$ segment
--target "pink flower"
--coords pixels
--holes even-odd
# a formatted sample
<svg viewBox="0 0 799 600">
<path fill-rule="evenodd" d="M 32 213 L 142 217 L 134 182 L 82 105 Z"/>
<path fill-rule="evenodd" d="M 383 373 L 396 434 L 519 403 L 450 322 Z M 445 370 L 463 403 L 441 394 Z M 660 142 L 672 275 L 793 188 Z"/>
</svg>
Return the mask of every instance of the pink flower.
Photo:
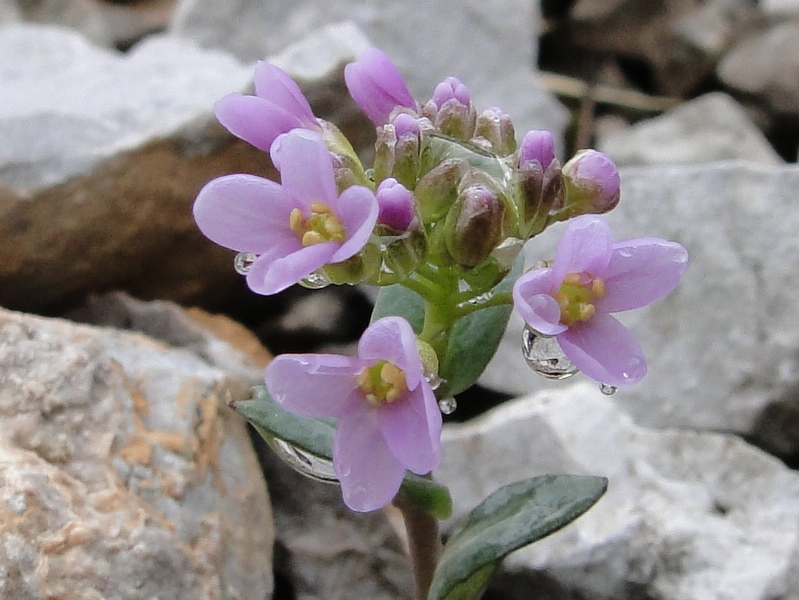
<svg viewBox="0 0 799 600">
<path fill-rule="evenodd" d="M 678 283 L 688 261 L 687 251 L 679 244 L 656 238 L 642 238 L 613 243 L 610 228 L 602 218 L 594 215 L 585 215 L 570 220 L 556 251 L 552 267 L 529 271 L 517 280 L 513 290 L 514 304 L 529 327 L 546 336 L 555 336 L 566 356 L 589 377 L 606 384 L 616 386 L 631 385 L 641 380 L 648 370 L 640 345 L 626 328 L 608 313 L 624 311 L 644 306 L 667 295 Z"/>
<path fill-rule="evenodd" d="M 417 107 L 414 99 L 398 69 L 385 53 L 375 48 L 370 48 L 365 51 L 357 61 L 346 65 L 344 74 L 346 85 L 353 99 L 373 123 L 378 126 L 388 123 L 392 111 L 399 106 L 415 112 Z"/>
<path fill-rule="evenodd" d="M 381 182 L 376 191 L 376 196 L 379 207 L 378 223 L 385 225 L 396 231 L 407 231 L 411 228 L 416 215 L 414 199 L 412 193 L 394 178 L 387 178 Z"/>
<path fill-rule="evenodd" d="M 319 124 L 308 102 L 295 82 L 280 68 L 258 60 L 255 70 L 254 83 L 256 95 L 230 94 L 215 103 L 215 113 L 219 122 L 235 135 L 260 149 L 268 152 L 274 140 L 281 134 L 299 128 L 321 131 Z"/>
<path fill-rule="evenodd" d="M 281 291 L 327 264 L 340 262 L 353 256 L 365 246 L 376 223 L 379 208 L 373 192 L 363 186 L 353 186 L 337 195 L 332 158 L 322 138 L 314 132 L 302 129 L 296 129 L 279 137 L 272 146 L 271 157 L 281 176 L 282 185 L 257 176 L 243 174 L 229 175 L 211 181 L 201 190 L 194 204 L 194 217 L 201 231 L 210 239 L 220 245 L 241 252 L 249 252 L 259 255 L 247 273 L 248 286 L 255 292 L 268 295 Z"/>
<path fill-rule="evenodd" d="M 426 379 L 413 331 L 407 321 L 398 317 L 386 317 L 374 322 L 364 333 L 358 345 L 358 358 L 321 354 L 279 355 L 265 369 L 266 387 L 274 400 L 292 413 L 315 418 L 338 417 L 338 424 L 333 447 L 333 466 L 341 484 L 345 503 L 353 510 L 363 512 L 375 510 L 389 503 L 399 490 L 406 469 L 418 474 L 425 474 L 437 467 L 440 460 L 442 419 L 433 391 Z"/>
</svg>

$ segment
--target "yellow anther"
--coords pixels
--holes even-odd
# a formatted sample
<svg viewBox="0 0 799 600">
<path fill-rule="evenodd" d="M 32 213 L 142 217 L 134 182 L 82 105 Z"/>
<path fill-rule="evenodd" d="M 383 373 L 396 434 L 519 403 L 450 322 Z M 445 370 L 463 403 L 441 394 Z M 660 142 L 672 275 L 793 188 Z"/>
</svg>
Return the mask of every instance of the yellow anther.
<svg viewBox="0 0 799 600">
<path fill-rule="evenodd" d="M 304 230 L 303 225 L 303 216 L 302 211 L 298 208 L 294 208 L 291 212 L 289 218 L 289 224 L 292 231 L 298 234 L 302 234 Z"/>
<path fill-rule="evenodd" d="M 391 385 L 394 390 L 403 391 L 406 387 L 406 381 L 404 373 L 401 369 L 392 363 L 386 362 L 381 369 L 380 375 L 382 380 Z"/>
<path fill-rule="evenodd" d="M 326 241 L 321 233 L 314 231 L 306 231 L 302 236 L 302 246 L 309 246 L 324 242 Z"/>
<path fill-rule="evenodd" d="M 314 201 L 309 205 L 310 209 L 313 213 L 320 214 L 332 214 L 332 210 L 326 203 L 319 201 Z"/>
<path fill-rule="evenodd" d="M 343 225 L 337 219 L 333 218 L 327 218 L 324 223 L 323 226 L 329 235 L 331 239 L 338 241 L 343 241 L 346 231 Z"/>
<path fill-rule="evenodd" d="M 605 283 L 603 279 L 599 278 L 594 278 L 591 285 L 591 290 L 595 298 L 602 298 L 605 294 Z"/>
<path fill-rule="evenodd" d="M 362 390 L 367 401 L 374 406 L 378 406 L 382 403 L 391 403 L 398 399 L 407 389 L 404 371 L 392 363 L 382 360 L 366 368 L 355 377 L 357 383 Z"/>
<path fill-rule="evenodd" d="M 579 320 L 585 321 L 589 319 L 595 314 L 596 310 L 595 306 L 589 303 L 579 304 Z"/>
<path fill-rule="evenodd" d="M 564 276 L 562 283 L 566 285 L 578 285 L 582 284 L 582 279 L 581 274 L 577 273 L 569 273 Z"/>
</svg>

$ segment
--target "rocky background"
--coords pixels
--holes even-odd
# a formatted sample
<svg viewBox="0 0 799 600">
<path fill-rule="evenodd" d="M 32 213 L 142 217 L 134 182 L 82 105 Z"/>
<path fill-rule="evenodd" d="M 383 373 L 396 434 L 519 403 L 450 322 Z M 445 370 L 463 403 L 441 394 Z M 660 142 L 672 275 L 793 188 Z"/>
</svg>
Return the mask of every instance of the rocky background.
<svg viewBox="0 0 799 600">
<path fill-rule="evenodd" d="M 518 132 L 545 127 L 558 134 L 562 155 L 592 144 L 622 165 L 622 203 L 609 217 L 618 238 L 656 235 L 682 242 L 692 255 L 682 287 L 660 303 L 627 316 L 650 358 L 650 373 L 641 385 L 608 398 L 580 375 L 570 382 L 547 382 L 526 369 L 519 348 L 521 322 L 514 318 L 500 352 L 476 387 L 462 395 L 445 433 L 445 459 L 438 476 L 453 489 L 457 518 L 503 483 L 551 471 L 608 475 L 611 489 L 595 508 L 565 530 L 510 557 L 486 600 L 789 600 L 799 598 L 799 282 L 799 0 L 466 0 L 295 0 L 0 0 L 0 306 L 0 599 L 171 599 L 312 600 L 410 598 L 410 577 L 392 512 L 356 516 L 343 509 L 337 489 L 294 475 L 263 449 L 225 404 L 248 393 L 272 353 L 323 349 L 348 352 L 368 320 L 373 289 L 292 290 L 271 298 L 253 296 L 232 268 L 232 255 L 201 237 L 190 215 L 192 200 L 206 180 L 232 171 L 274 175 L 268 156 L 233 138 L 212 119 L 213 101 L 250 85 L 253 60 L 266 57 L 300 80 L 317 114 L 337 123 L 367 156 L 374 131 L 345 95 L 340 66 L 374 43 L 392 55 L 419 99 L 450 73 L 466 82 L 478 107 L 499 105 L 514 118 Z M 559 235 L 551 230 L 527 246 L 529 261 L 549 257 Z"/>
</svg>

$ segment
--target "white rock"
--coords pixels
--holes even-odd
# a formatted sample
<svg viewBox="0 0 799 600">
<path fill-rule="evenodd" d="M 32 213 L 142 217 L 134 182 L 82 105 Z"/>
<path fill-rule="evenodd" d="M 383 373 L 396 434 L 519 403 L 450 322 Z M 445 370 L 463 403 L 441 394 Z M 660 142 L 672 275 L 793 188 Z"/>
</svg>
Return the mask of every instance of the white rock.
<svg viewBox="0 0 799 600">
<path fill-rule="evenodd" d="M 54 185 L 74 176 L 87 173 L 97 164 L 123 151 L 138 147 L 146 142 L 169 136 L 198 118 L 209 115 L 214 102 L 228 92 L 244 87 L 252 77 L 251 69 L 240 64 L 233 58 L 217 51 L 201 50 L 189 42 L 169 36 L 150 37 L 126 55 L 92 46 L 80 35 L 62 27 L 28 25 L 10 25 L 0 30 L 0 138 L 0 182 L 19 191 L 31 191 Z"/>
<path fill-rule="evenodd" d="M 799 187 L 799 166 L 769 167 L 740 162 L 725 162 L 693 167 L 622 169 L 622 201 L 607 217 L 617 239 L 657 236 L 678 241 L 687 248 L 692 259 L 680 285 L 670 296 L 645 308 L 618 315 L 638 336 L 649 362 L 649 373 L 639 385 L 618 392 L 614 397 L 643 424 L 734 431 L 758 436 L 767 410 L 777 405 L 794 406 L 794 392 L 799 381 L 799 299 L 791 282 L 799 279 L 799 236 L 799 213 L 796 209 L 796 191 Z M 510 329 L 481 382 L 496 389 L 518 394 L 562 383 L 545 380 L 524 367 L 520 351 L 521 319 L 514 314 Z M 558 226 L 529 242 L 526 248 L 528 263 L 551 257 L 563 226 Z M 792 453 L 798 450 L 794 432 L 795 416 L 780 424 L 783 430 L 780 452 Z M 774 448 L 778 440 L 759 439 Z"/>
<path fill-rule="evenodd" d="M 799 19 L 784 21 L 762 31 L 756 32 L 737 43 L 725 56 L 716 69 L 718 76 L 728 87 L 762 98 L 776 111 L 799 114 L 799 43 Z"/>
<path fill-rule="evenodd" d="M 0 410 L 4 416 L 0 439 L 0 511 L 4 516 L 0 538 L 0 598 L 173 598 L 177 600 L 262 598 L 272 590 L 271 557 L 274 532 L 266 489 L 242 423 L 223 403 L 228 392 L 246 394 L 247 384 L 216 369 L 189 352 L 171 349 L 145 336 L 2 311 L 0 315 Z"/>
<path fill-rule="evenodd" d="M 455 504 L 455 517 L 461 516 L 501 485 L 537 475 L 552 473 L 590 474 L 609 477 L 608 494 L 578 520 L 547 539 L 512 554 L 506 561 L 505 569 L 521 576 L 515 583 L 521 590 L 535 582 L 550 582 L 564 594 L 556 597 L 626 600 L 637 598 L 661 598 L 665 600 L 760 600 L 799 597 L 799 585 L 794 574 L 799 537 L 799 476 L 775 459 L 731 435 L 677 431 L 654 431 L 637 427 L 594 388 L 585 382 L 515 400 L 468 424 L 446 427 L 444 435 L 444 458 L 436 477 L 450 487 Z"/>
<path fill-rule="evenodd" d="M 799 16 L 799 0 L 760 0 L 758 4 L 758 9 L 768 16 L 779 18 L 787 16 Z"/>
<path fill-rule="evenodd" d="M 738 158 L 765 164 L 783 164 L 782 160 L 752 121 L 742 107 L 729 96 L 720 92 L 714 92 L 685 103 L 659 117 L 644 121 L 626 129 L 615 131 L 598 141 L 597 148 L 607 154 L 620 166 L 628 165 L 691 164 Z"/>
<path fill-rule="evenodd" d="M 536 8 L 523 0 L 460 1 L 446 0 L 432 5 L 424 0 L 403 1 L 329 0 L 322 3 L 311 0 L 292 2 L 264 2 L 260 0 L 232 0 L 222 3 L 211 0 L 181 0 L 176 8 L 172 32 L 195 40 L 206 46 L 226 48 L 244 60 L 253 60 L 271 56 L 326 25 L 343 21 L 352 21 L 365 32 L 373 44 L 384 50 L 395 61 L 415 96 L 423 101 L 429 98 L 435 85 L 448 75 L 456 75 L 466 84 L 478 109 L 500 106 L 512 117 L 520 134 L 531 128 L 559 131 L 567 118 L 564 109 L 538 87 L 533 68 L 536 59 L 534 41 L 538 29 Z"/>
</svg>

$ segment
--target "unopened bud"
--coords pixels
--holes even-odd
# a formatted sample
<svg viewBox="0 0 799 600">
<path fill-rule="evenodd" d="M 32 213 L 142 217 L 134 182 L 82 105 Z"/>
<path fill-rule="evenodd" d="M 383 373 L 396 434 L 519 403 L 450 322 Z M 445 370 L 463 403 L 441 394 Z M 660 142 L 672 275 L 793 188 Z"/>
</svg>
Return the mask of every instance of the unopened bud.
<svg viewBox="0 0 799 600">
<path fill-rule="evenodd" d="M 437 85 L 430 102 L 435 106 L 435 115 L 432 120 L 436 128 L 446 135 L 463 140 L 467 140 L 473 137 L 476 117 L 476 112 L 471 102 L 470 95 L 465 85 L 455 77 L 448 77 Z"/>
<path fill-rule="evenodd" d="M 518 163 L 520 168 L 531 162 L 537 162 L 541 167 L 543 173 L 555 158 L 554 139 L 551 132 L 543 130 L 532 130 L 527 132 L 519 148 L 519 159 Z"/>
<path fill-rule="evenodd" d="M 563 210 L 567 212 L 569 217 L 585 213 L 600 214 L 607 212 L 612 209 L 618 204 L 620 197 L 620 176 L 617 168 L 610 158 L 600 152 L 593 150 L 582 150 L 564 165 L 562 170 L 564 189 L 564 205 Z"/>
<path fill-rule="evenodd" d="M 519 168 L 519 173 L 523 205 L 521 210 L 523 223 L 522 235 L 525 239 L 540 232 L 546 225 L 548 216 L 551 211 L 559 209 L 563 204 L 563 189 L 561 172 L 559 162 L 554 158 L 545 169 L 542 169 L 541 163 L 537 159 L 525 161 Z"/>
<path fill-rule="evenodd" d="M 515 132 L 513 124 L 509 116 L 497 107 L 493 107 L 486 110 L 476 118 L 474 138 L 483 138 L 489 142 L 494 152 L 500 156 L 506 156 L 513 153 L 516 149 Z"/>
<path fill-rule="evenodd" d="M 395 129 L 391 123 L 377 128 L 377 135 L 375 143 L 375 154 L 372 171 L 374 182 L 380 182 L 392 175 L 394 169 L 397 139 Z"/>
<path fill-rule="evenodd" d="M 441 162 L 420 178 L 414 190 L 421 215 L 425 223 L 434 221 L 445 215 L 457 198 L 458 184 L 466 170 L 467 164 L 465 160 L 460 158 L 449 158 Z"/>
<path fill-rule="evenodd" d="M 387 227 L 396 232 L 403 232 L 411 229 L 416 219 L 415 203 L 412 193 L 394 178 L 388 178 L 381 182 L 376 191 L 376 198 L 379 206 L 378 223 Z"/>
<path fill-rule="evenodd" d="M 495 191 L 480 182 L 464 188 L 459 195 L 457 201 L 448 214 L 445 226 L 447 231 L 446 242 L 450 254 L 458 264 L 467 267 L 474 267 L 487 258 L 503 239 L 503 224 L 505 217 L 505 204 Z"/>
<path fill-rule="evenodd" d="M 396 145 L 394 156 L 393 176 L 405 186 L 412 189 L 416 185 L 418 177 L 420 160 L 421 130 L 417 119 L 408 113 L 400 113 L 394 118 L 393 122 L 396 138 Z"/>
</svg>

